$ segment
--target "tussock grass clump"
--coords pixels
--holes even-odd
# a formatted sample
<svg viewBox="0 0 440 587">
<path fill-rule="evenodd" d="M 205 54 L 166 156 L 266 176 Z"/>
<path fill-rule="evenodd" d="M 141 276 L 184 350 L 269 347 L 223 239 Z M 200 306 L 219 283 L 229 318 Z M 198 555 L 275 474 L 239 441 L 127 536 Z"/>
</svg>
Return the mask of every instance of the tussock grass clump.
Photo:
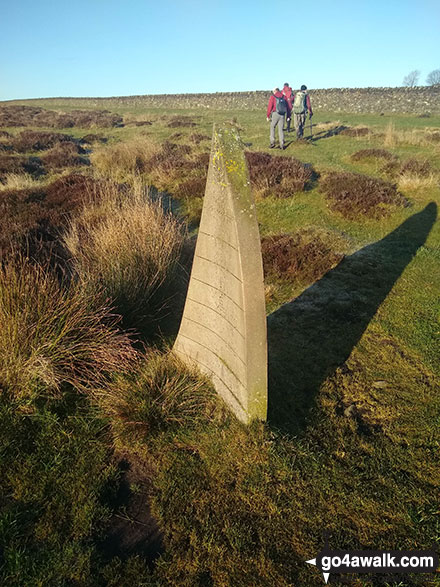
<svg viewBox="0 0 440 587">
<path fill-rule="evenodd" d="M 360 150 L 351 155 L 351 159 L 354 161 L 362 161 L 366 159 L 382 159 L 388 161 L 392 161 L 396 159 L 396 156 L 384 149 L 379 149 L 373 148 L 371 149 L 364 149 Z"/>
<path fill-rule="evenodd" d="M 263 270 L 266 277 L 273 277 L 299 281 L 313 281 L 318 279 L 340 262 L 344 256 L 344 254 L 333 251 L 328 242 L 328 236 L 324 232 L 311 229 L 305 229 L 293 234 L 282 234 L 263 237 L 262 242 Z"/>
<path fill-rule="evenodd" d="M 253 188 L 261 197 L 274 196 L 280 198 L 284 198 L 292 196 L 293 194 L 304 190 L 307 183 L 313 176 L 313 170 L 298 160 L 292 157 L 278 157 L 262 152 L 246 152 L 246 158 L 249 166 L 250 178 Z"/>
<path fill-rule="evenodd" d="M 344 172 L 333 172 L 326 175 L 320 183 L 320 187 L 326 196 L 329 208 L 349 219 L 354 219 L 360 216 L 378 218 L 388 215 L 394 206 L 409 206 L 408 201 L 398 192 L 395 184 L 379 179 L 360 174 Z"/>
<path fill-rule="evenodd" d="M 101 146 L 96 148 L 90 157 L 91 162 L 95 170 L 102 176 L 111 180 L 122 183 L 128 181 L 132 181 L 134 177 L 145 171 L 147 163 L 155 155 L 160 152 L 160 146 L 144 137 L 138 137 L 130 141 L 116 143 L 108 146 Z"/>
<path fill-rule="evenodd" d="M 131 191 L 122 191 L 115 186 L 108 185 L 105 191 L 101 192 L 101 200 L 87 204 L 79 215 L 72 220 L 63 241 L 71 255 L 74 269 L 81 283 L 89 291 L 100 290 L 102 286 L 106 295 L 110 297 L 126 320 L 138 328 L 146 321 L 155 321 L 165 308 L 176 273 L 184 236 L 181 226 L 176 218 L 164 211 L 159 201 L 152 201 L 141 187 Z"/>
<path fill-rule="evenodd" d="M 171 351 L 164 354 L 154 351 L 149 351 L 136 373 L 117 376 L 111 384 L 96 394 L 95 398 L 105 414 L 110 418 L 116 438 L 127 441 L 131 443 L 137 439 L 146 439 L 152 435 L 183 427 L 190 428 L 210 421 L 213 417 L 218 399 L 209 381 L 196 370 L 183 363 L 176 354 Z"/>
<path fill-rule="evenodd" d="M 35 395 L 58 396 L 63 384 L 67 384 L 80 391 L 104 385 L 111 373 L 124 370 L 131 366 L 136 356 L 128 337 L 117 330 L 118 317 L 110 313 L 109 308 L 96 302 L 96 297 L 79 285 L 72 284 L 69 289 L 60 285 L 56 277 L 41 267 L 22 260 L 8 262 L 0 271 L 0 387 L 18 398 L 31 398 Z"/>
<path fill-rule="evenodd" d="M 0 191 L 5 191 L 24 190 L 36 188 L 40 187 L 40 182 L 28 173 L 12 173 L 4 175 L 3 180 L 4 183 L 0 183 Z"/>
</svg>

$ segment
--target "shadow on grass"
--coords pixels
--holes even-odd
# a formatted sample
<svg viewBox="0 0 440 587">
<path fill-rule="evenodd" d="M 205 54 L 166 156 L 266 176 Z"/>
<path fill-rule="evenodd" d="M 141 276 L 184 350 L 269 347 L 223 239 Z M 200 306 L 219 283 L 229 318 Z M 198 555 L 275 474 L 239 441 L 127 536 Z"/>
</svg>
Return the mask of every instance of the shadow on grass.
<svg viewBox="0 0 440 587">
<path fill-rule="evenodd" d="M 344 363 L 368 326 L 372 318 L 420 247 L 424 244 L 437 217 L 437 206 L 432 201 L 424 210 L 412 216 L 384 238 L 347 257 L 335 268 L 291 302 L 284 305 L 268 317 L 269 381 L 269 395 L 268 420 L 270 425 L 288 434 L 297 435 L 304 430 L 307 417 L 322 383 L 339 366 Z"/>
</svg>

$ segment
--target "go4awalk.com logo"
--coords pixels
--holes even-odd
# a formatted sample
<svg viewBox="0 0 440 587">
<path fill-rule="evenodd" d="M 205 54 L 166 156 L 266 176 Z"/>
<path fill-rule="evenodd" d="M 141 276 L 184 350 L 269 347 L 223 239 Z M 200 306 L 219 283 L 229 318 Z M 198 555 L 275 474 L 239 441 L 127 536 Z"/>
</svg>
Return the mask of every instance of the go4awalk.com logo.
<svg viewBox="0 0 440 587">
<path fill-rule="evenodd" d="M 345 574 L 350 573 L 435 573 L 439 565 L 439 554 L 434 550 L 390 551 L 356 550 L 350 551 L 329 549 L 327 543 L 315 558 L 305 561 L 309 564 L 314 565 L 322 571 L 325 583 L 327 583 L 331 573 Z"/>
</svg>

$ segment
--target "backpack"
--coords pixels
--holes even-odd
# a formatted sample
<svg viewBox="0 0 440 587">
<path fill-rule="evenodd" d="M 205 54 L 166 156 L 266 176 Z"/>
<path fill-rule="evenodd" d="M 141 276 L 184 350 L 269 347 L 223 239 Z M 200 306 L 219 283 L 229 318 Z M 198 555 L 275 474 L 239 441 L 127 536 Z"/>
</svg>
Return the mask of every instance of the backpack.
<svg viewBox="0 0 440 587">
<path fill-rule="evenodd" d="M 303 91 L 299 91 L 297 92 L 296 92 L 293 104 L 293 112 L 296 114 L 300 114 L 306 111 L 307 110 L 306 99 L 307 94 Z"/>
<path fill-rule="evenodd" d="M 284 97 L 276 97 L 275 95 L 276 101 L 276 111 L 278 114 L 283 115 L 287 113 L 287 105 L 286 101 Z"/>
</svg>

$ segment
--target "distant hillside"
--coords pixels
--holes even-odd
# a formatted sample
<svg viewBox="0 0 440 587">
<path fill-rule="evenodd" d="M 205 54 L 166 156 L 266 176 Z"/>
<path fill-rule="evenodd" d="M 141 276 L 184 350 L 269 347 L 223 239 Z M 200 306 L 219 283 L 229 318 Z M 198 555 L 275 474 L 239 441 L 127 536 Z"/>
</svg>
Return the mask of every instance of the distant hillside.
<svg viewBox="0 0 440 587">
<path fill-rule="evenodd" d="M 310 89 L 313 109 L 334 112 L 399 113 L 419 114 L 428 113 L 440 113 L 440 85 L 432 86 L 385 88 L 350 88 Z M 196 94 L 180 94 L 146 95 L 106 98 L 58 98 L 44 99 L 45 105 L 55 107 L 57 102 L 69 102 L 72 106 L 87 107 L 114 108 L 116 104 L 131 106 L 142 106 L 156 108 L 197 108 L 221 110 L 232 110 L 247 109 L 256 110 L 265 108 L 271 91 L 260 91 Z"/>
</svg>

